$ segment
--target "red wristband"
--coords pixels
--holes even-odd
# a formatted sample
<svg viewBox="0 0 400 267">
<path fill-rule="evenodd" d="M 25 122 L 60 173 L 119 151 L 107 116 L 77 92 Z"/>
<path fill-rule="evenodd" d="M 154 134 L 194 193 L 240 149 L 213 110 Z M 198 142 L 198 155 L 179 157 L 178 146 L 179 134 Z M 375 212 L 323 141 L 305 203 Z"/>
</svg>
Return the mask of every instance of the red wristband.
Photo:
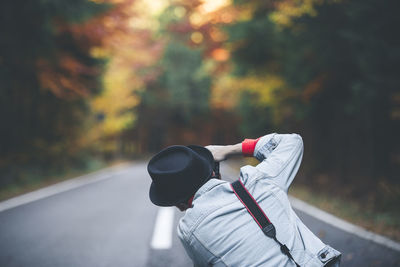
<svg viewBox="0 0 400 267">
<path fill-rule="evenodd" d="M 245 139 L 242 143 L 242 154 L 245 156 L 253 156 L 255 147 L 260 138 L 256 138 L 258 139 Z"/>
</svg>

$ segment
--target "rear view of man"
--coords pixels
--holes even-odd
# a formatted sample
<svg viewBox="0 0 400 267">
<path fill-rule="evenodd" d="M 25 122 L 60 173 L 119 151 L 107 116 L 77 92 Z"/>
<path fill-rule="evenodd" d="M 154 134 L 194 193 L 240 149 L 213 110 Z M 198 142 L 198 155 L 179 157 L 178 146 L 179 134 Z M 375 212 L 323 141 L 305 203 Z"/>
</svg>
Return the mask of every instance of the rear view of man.
<svg viewBox="0 0 400 267">
<path fill-rule="evenodd" d="M 247 139 L 237 145 L 223 146 L 171 146 L 156 154 L 148 163 L 148 171 L 153 181 L 150 190 L 150 200 L 158 206 L 176 206 L 181 210 L 186 210 L 184 217 L 179 221 L 178 233 L 184 247 L 196 266 L 335 266 L 339 266 L 341 254 L 330 246 L 326 245 L 307 228 L 296 215 L 288 201 L 287 192 L 299 168 L 303 152 L 303 142 L 298 134 L 269 134 L 257 139 Z M 217 179 L 213 171 L 214 161 L 219 162 L 234 154 L 256 157 L 260 162 L 256 167 L 246 166 L 241 168 L 239 180 L 233 184 Z M 267 226 L 260 224 L 260 214 L 264 214 Z M 247 201 L 239 193 L 239 189 L 248 195 Z"/>
</svg>

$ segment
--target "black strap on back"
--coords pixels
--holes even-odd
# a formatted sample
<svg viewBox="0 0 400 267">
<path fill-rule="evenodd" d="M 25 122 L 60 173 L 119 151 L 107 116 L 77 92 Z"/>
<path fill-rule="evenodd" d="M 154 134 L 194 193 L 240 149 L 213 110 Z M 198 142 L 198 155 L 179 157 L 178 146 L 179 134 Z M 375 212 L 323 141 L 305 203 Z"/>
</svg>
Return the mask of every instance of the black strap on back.
<svg viewBox="0 0 400 267">
<path fill-rule="evenodd" d="M 276 237 L 276 231 L 274 226 L 264 212 L 260 207 L 257 202 L 253 197 L 247 190 L 241 181 L 238 180 L 230 184 L 235 194 L 242 203 L 258 225 L 264 233 L 267 236 L 275 240 L 280 246 L 281 252 L 290 258 L 296 265 L 296 266 L 300 267 L 293 258 L 287 246 L 279 242 Z"/>
</svg>

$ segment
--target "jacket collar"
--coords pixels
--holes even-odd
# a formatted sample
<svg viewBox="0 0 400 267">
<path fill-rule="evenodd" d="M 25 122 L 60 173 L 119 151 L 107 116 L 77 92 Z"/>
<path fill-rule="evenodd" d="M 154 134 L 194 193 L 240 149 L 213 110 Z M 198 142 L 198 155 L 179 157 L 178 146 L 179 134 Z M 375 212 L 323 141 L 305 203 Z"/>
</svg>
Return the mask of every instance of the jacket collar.
<svg viewBox="0 0 400 267">
<path fill-rule="evenodd" d="M 219 179 L 210 179 L 210 180 L 200 187 L 195 194 L 194 197 L 193 201 L 200 197 L 202 195 L 209 191 L 215 187 L 223 183 L 225 183 L 227 182 Z"/>
</svg>

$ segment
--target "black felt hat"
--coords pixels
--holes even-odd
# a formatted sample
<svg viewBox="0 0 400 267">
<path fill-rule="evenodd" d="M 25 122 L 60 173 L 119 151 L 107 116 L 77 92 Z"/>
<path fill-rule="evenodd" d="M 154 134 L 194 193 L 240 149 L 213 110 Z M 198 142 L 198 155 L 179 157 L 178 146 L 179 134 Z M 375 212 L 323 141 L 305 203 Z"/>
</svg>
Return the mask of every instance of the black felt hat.
<svg viewBox="0 0 400 267">
<path fill-rule="evenodd" d="M 185 146 L 175 145 L 164 149 L 155 155 L 149 162 L 147 168 L 152 180 L 149 193 L 150 199 L 155 205 L 162 206 L 173 206 L 188 200 L 211 176 L 213 169 L 214 159 L 210 151 L 204 147 L 195 145 Z"/>
</svg>

